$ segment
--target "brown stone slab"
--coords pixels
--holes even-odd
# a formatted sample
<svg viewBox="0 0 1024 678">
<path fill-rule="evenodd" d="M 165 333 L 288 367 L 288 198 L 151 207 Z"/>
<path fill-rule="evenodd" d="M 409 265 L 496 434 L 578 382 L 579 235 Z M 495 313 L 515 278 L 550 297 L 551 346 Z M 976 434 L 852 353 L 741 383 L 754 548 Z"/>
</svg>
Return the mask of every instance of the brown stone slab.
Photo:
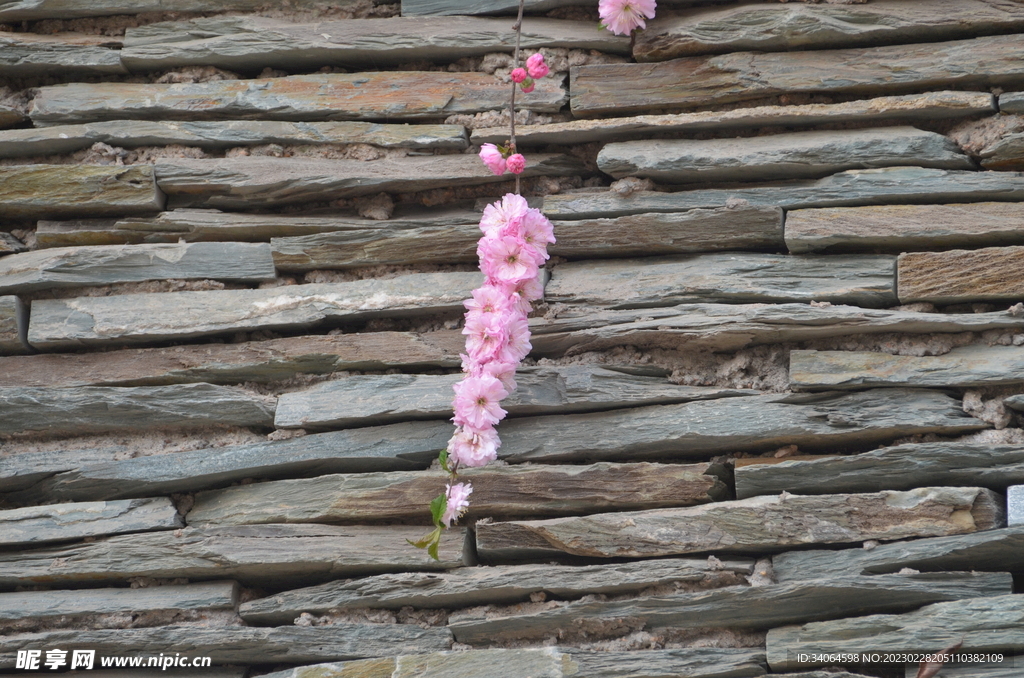
<svg viewBox="0 0 1024 678">
<path fill-rule="evenodd" d="M 26 117 L 22 111 L 8 105 L 0 104 L 0 129 L 3 129 L 14 126 L 22 122 Z"/>
<path fill-rule="evenodd" d="M 159 212 L 164 206 L 165 198 L 155 183 L 153 166 L 149 165 L 136 165 L 127 167 L 84 165 L 13 165 L 0 168 L 0 214 L 9 219 L 75 218 L 106 216 L 144 215 Z"/>
<path fill-rule="evenodd" d="M 1024 134 L 1010 134 L 983 150 L 980 155 L 982 167 L 989 170 L 1011 171 L 1024 169 Z"/>
<path fill-rule="evenodd" d="M 921 301 L 937 303 L 954 303 L 978 301 L 1019 301 L 1024 299 L 1024 246 L 970 250 L 953 250 L 945 252 L 924 252 L 901 254 L 897 262 L 898 295 L 902 303 Z"/>
</svg>

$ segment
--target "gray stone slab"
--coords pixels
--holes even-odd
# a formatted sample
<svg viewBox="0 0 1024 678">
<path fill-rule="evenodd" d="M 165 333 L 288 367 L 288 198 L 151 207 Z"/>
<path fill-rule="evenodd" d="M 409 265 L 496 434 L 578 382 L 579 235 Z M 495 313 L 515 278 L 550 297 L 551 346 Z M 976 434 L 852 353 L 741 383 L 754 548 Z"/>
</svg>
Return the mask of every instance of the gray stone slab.
<svg viewBox="0 0 1024 678">
<path fill-rule="evenodd" d="M 476 15 L 499 14 L 515 15 L 520 2 L 515 0 L 402 0 L 401 6 L 402 16 L 459 15 Z M 589 4 L 584 0 L 525 0 L 524 11 L 535 12 L 543 12 L 562 7 L 578 6 Z"/>
<path fill-rule="evenodd" d="M 790 387 L 795 391 L 869 388 L 885 386 L 928 387 L 959 387 L 1004 385 L 1024 383 L 1024 347 L 980 344 L 955 348 L 942 356 L 902 356 L 870 351 L 831 351 L 791 350 L 790 355 Z"/>
<path fill-rule="evenodd" d="M 559 311 L 556 318 L 534 319 L 531 323 L 533 354 L 551 356 L 582 353 L 624 345 L 678 349 L 682 346 L 699 350 L 731 351 L 752 345 L 805 341 L 830 337 L 894 332 L 915 334 L 934 333 L 981 332 L 994 329 L 1015 329 L 1024 327 L 1024 318 L 1004 312 L 949 314 L 860 308 L 851 306 L 811 306 L 807 304 L 684 304 L 676 307 L 643 309 L 609 310 L 584 306 Z"/>
<path fill-rule="evenodd" d="M 0 457 L 0 489 L 24 489 L 28 481 L 43 482 L 18 496 L 34 502 L 57 499 L 68 501 L 122 498 L 193 491 L 225 486 L 248 478 L 265 479 L 314 476 L 335 473 L 360 473 L 425 469 L 453 434 L 450 422 L 411 422 L 382 427 L 373 427 L 312 435 L 280 441 L 232 446 L 116 460 L 113 453 L 105 455 L 95 450 L 65 450 L 60 453 L 38 453 Z"/>
<path fill-rule="evenodd" d="M 262 525 L 204 529 L 188 528 L 173 532 L 157 532 L 115 536 L 92 542 L 0 553 L 0 587 L 10 590 L 17 586 L 122 583 L 133 577 L 187 578 L 191 581 L 237 579 L 246 585 L 301 585 L 388 572 L 448 570 L 463 565 L 464 530 L 456 527 L 443 533 L 437 562 L 422 550 L 411 548 L 405 539 L 421 539 L 425 530 L 419 526 Z M 126 642 L 125 647 L 139 648 Z"/>
<path fill-rule="evenodd" d="M 1013 114 L 1020 113 L 1024 113 L 1024 92 L 1009 92 L 998 95 L 998 100 L 999 108 L 1001 112 Z"/>
<path fill-rule="evenodd" d="M 699 208 L 715 208 L 725 206 L 727 201 L 744 200 L 754 206 L 777 206 L 789 210 L 822 207 L 926 203 L 964 203 L 996 201 L 1024 202 L 1024 172 L 974 172 L 902 167 L 866 170 L 849 170 L 823 179 L 776 183 L 771 185 L 671 192 L 638 192 L 624 198 L 613 192 L 553 195 L 545 196 L 543 206 L 544 213 L 552 220 L 607 218 L 651 212 L 676 212 Z"/>
<path fill-rule="evenodd" d="M 9 105 L 4 104 L 0 104 L 0 130 L 17 125 L 26 119 L 26 117 L 23 111 Z"/>
<path fill-rule="evenodd" d="M 231 580 L 192 584 L 156 586 L 135 589 L 129 588 L 105 588 L 55 592 L 51 591 L 33 591 L 0 593 L 0 623 L 26 619 L 41 620 L 67 616 L 112 614 L 136 612 L 228 609 L 233 610 L 238 603 L 239 585 Z"/>
<path fill-rule="evenodd" d="M 699 140 L 695 139 L 665 139 L 629 141 L 606 144 L 597 157 L 599 169 L 617 178 L 632 176 L 646 177 L 664 184 L 758 181 L 823 177 L 843 170 L 901 166 L 927 167 L 954 170 L 971 170 L 975 163 L 948 137 L 910 127 L 795 132 L 747 138 Z"/>
<path fill-rule="evenodd" d="M 739 52 L 707 57 L 691 57 L 652 64 L 597 64 L 574 67 L 571 72 L 571 108 L 577 117 L 643 112 L 655 109 L 708 106 L 786 94 L 820 93 L 881 95 L 906 93 L 927 88 L 1011 86 L 1024 80 L 1024 46 L 1012 35 L 945 42 L 847 49 L 795 51 L 773 53 Z"/>
<path fill-rule="evenodd" d="M 387 148 L 434 149 L 465 149 L 468 145 L 465 129 L 457 125 L 401 125 L 350 121 L 305 123 L 251 120 L 176 122 L 133 120 L 117 120 L 84 124 L 8 130 L 0 133 L 0 158 L 64 154 L 87 148 L 98 142 L 120 147 L 183 145 L 211 149 L 217 149 L 266 144 L 298 145 L 307 144 L 341 144 L 364 143 Z"/>
<path fill-rule="evenodd" d="M 105 246 L 45 249 L 0 258 L 0 293 L 23 293 L 46 289 L 170 279 L 212 279 L 253 283 L 275 280 L 276 272 L 270 247 L 266 244 L 204 243 Z"/>
<path fill-rule="evenodd" d="M 1024 525 L 1024 485 L 1013 485 L 1007 488 L 1007 507 L 1008 525 L 1012 526 L 1019 525 Z"/>
<path fill-rule="evenodd" d="M 1009 485 L 1024 481 L 1024 446 L 978 444 L 954 442 L 898 444 L 897 445 L 850 456 L 831 456 L 818 459 L 783 459 L 766 463 L 738 463 L 735 469 L 735 489 L 737 498 L 788 492 L 796 494 L 818 494 L 836 492 L 871 492 L 883 490 L 908 490 L 920 485 L 982 486 L 1003 493 Z"/>
<path fill-rule="evenodd" d="M 867 494 L 796 495 L 768 496 L 682 508 L 597 514 L 589 516 L 476 524 L 477 552 L 486 563 L 539 555 L 538 545 L 543 544 L 543 553 L 601 558 L 618 557 L 651 557 L 705 553 L 761 554 L 780 551 L 789 547 L 962 534 L 1002 527 L 1005 523 L 1003 497 L 983 488 L 934 488 L 898 492 L 889 491 Z"/>
<path fill-rule="evenodd" d="M 0 511 L 0 546 L 33 546 L 40 543 L 78 539 L 112 534 L 175 529 L 184 526 L 184 521 L 168 498 L 157 498 L 102 502 L 74 503 L 11 509 Z"/>
<path fill-rule="evenodd" d="M 0 168 L 0 209 L 8 219 L 80 218 L 87 217 L 143 215 L 153 214 L 163 209 L 166 198 L 157 187 L 152 165 L 136 165 L 127 167 L 88 165 L 13 165 Z"/>
<path fill-rule="evenodd" d="M 866 649 L 883 653 L 888 652 L 933 653 L 963 637 L 963 650 L 976 653 L 993 652 L 1019 652 L 1024 646 L 1021 625 L 1024 621 L 1024 597 L 1017 595 L 1005 595 L 931 604 L 916 611 L 898 615 L 875 615 L 776 628 L 768 631 L 767 642 L 768 663 L 774 671 L 825 665 L 833 662 L 815 660 L 814 654 L 862 652 Z M 811 655 L 808 662 L 797 663 L 796 652 Z"/>
<path fill-rule="evenodd" d="M 310 284 L 251 290 L 230 290 L 122 295 L 109 297 L 86 297 L 62 300 L 37 300 L 33 304 L 28 336 L 29 343 L 39 350 L 57 350 L 86 346 L 155 342 L 201 337 L 245 330 L 289 328 L 292 332 L 328 323 L 384 316 L 411 316 L 454 311 L 462 308 L 462 303 L 480 283 L 481 274 L 469 272 L 414 274 L 387 279 L 371 279 L 340 283 Z"/>
<path fill-rule="evenodd" d="M 314 23 L 298 23 L 260 17 L 202 17 L 186 21 L 158 23 L 127 29 L 121 59 L 125 67 L 134 72 L 197 66 L 212 66 L 242 73 L 257 74 L 265 67 L 297 71 L 314 71 L 326 65 L 376 67 L 421 61 L 444 63 L 495 52 L 512 52 L 516 44 L 516 33 L 510 29 L 507 20 L 459 16 L 439 18 L 428 17 L 322 21 Z M 542 18 L 533 18 L 524 24 L 521 37 L 521 48 L 538 49 L 542 47 L 593 50 L 609 53 L 630 54 L 630 40 L 605 31 L 596 31 L 579 22 Z"/>
<path fill-rule="evenodd" d="M 851 548 L 838 551 L 830 550 L 792 551 L 773 556 L 773 567 L 776 577 L 780 582 L 844 576 L 850 574 L 864 575 L 894 573 L 906 568 L 929 572 L 959 570 L 1024 572 L 1024 527 L 1015 526 L 970 534 L 916 540 L 880 545 L 873 549 Z"/>
<path fill-rule="evenodd" d="M 980 301 L 1008 301 L 1012 303 L 1024 298 L 1024 274 L 1020 267 L 1024 251 L 1024 245 L 966 250 L 951 250 L 943 252 L 917 252 L 900 254 L 897 264 L 898 285 L 897 290 L 901 303 L 921 301 L 936 303 L 958 303 Z"/>
<path fill-rule="evenodd" d="M 198 383 L 161 386 L 121 387 L 23 388 L 0 388 L 0 434 L 33 432 L 68 435 L 187 425 L 272 426 L 276 399 L 237 388 Z"/>
<path fill-rule="evenodd" d="M 1012 576 L 1008 573 L 942 573 L 910 575 L 888 575 L 815 580 L 764 586 L 732 586 L 693 593 L 673 593 L 629 599 L 574 601 L 540 611 L 504 614 L 485 608 L 454 612 L 449 618 L 449 626 L 457 642 L 475 645 L 522 639 L 537 641 L 579 625 L 581 620 L 600 620 L 605 623 L 626 622 L 650 628 L 692 629 L 699 628 L 731 628 L 766 629 L 784 625 L 868 614 L 906 612 L 927 604 L 962 599 L 1002 595 L 1012 592 Z"/>
<path fill-rule="evenodd" d="M 331 610 L 369 608 L 398 609 L 407 606 L 418 608 L 456 608 L 490 604 L 497 605 L 525 602 L 535 593 L 545 592 L 561 599 L 575 599 L 590 595 L 622 595 L 639 593 L 648 588 L 702 580 L 715 572 L 749 574 L 753 569 L 753 559 L 734 558 L 722 561 L 721 568 L 705 559 L 666 559 L 580 566 L 566 566 L 546 564 L 463 568 L 443 573 L 405 573 L 380 575 L 349 581 L 336 581 L 313 587 L 286 591 L 243 603 L 239 608 L 239 615 L 248 623 L 256 625 L 288 624 L 302 613 L 325 614 Z"/>
<path fill-rule="evenodd" d="M 1024 395 L 1014 395 L 1004 399 L 1005 406 L 1018 411 L 1024 412 Z"/>
<path fill-rule="evenodd" d="M 410 624 L 370 624 L 341 623 L 322 627 L 301 627 L 291 626 L 264 628 L 229 627 L 208 627 L 186 624 L 137 629 L 49 631 L 0 637 L 0 667 L 13 668 L 17 650 L 74 646 L 95 649 L 98 656 L 155 656 L 171 648 L 185 656 L 208 657 L 217 664 L 258 664 L 297 663 L 366 658 L 391 654 L 397 645 L 411 652 L 428 652 L 448 649 L 451 645 L 451 633 L 445 628 L 423 628 Z"/>
<path fill-rule="evenodd" d="M 785 229 L 786 247 L 793 253 L 823 252 L 834 253 L 863 252 L 896 252 L 1024 244 L 1024 208 L 1018 203 L 983 202 L 970 204 L 924 205 L 899 205 L 791 210 L 786 214 Z"/>
<path fill-rule="evenodd" d="M 4 232 L 0 232 L 0 256 L 24 252 L 28 250 L 24 243 L 10 233 Z"/>
<path fill-rule="evenodd" d="M 941 91 L 916 94 L 881 97 L 829 104 L 815 104 L 773 105 L 717 111 L 575 120 L 567 122 L 530 125 L 517 125 L 516 134 L 519 147 L 639 138 L 661 133 L 682 132 L 692 133 L 723 130 L 775 127 L 795 128 L 838 123 L 918 121 L 955 118 L 996 112 L 994 97 L 990 93 L 974 92 Z M 478 128 L 471 131 L 472 144 L 501 143 L 507 140 L 508 132 L 505 128 Z"/>
<path fill-rule="evenodd" d="M 120 59 L 120 40 L 72 34 L 55 36 L 30 33 L 20 33 L 4 32 L 0 37 L 0 76 L 7 78 L 32 78 L 51 74 L 56 71 L 79 77 L 121 75 L 129 73 Z"/>
<path fill-rule="evenodd" d="M 793 3 L 786 6 L 758 4 L 746 4 L 725 8 L 701 8 L 654 20 L 638 35 L 633 53 L 638 61 L 660 61 L 682 57 L 741 51 L 772 51 L 828 49 L 950 40 L 994 33 L 1016 32 L 1024 27 L 1024 8 L 994 0 L 926 0 L 910 6 L 897 0 L 875 0 L 865 7 L 829 4 L 822 5 Z"/>
<path fill-rule="evenodd" d="M 0 296 L 0 355 L 15 355 L 29 352 L 29 348 L 26 342 L 28 315 L 28 307 L 16 296 Z"/>
<path fill-rule="evenodd" d="M 28 114 L 36 125 L 64 124 L 126 119 L 173 120 L 224 120 L 255 119 L 292 121 L 365 120 L 386 122 L 442 119 L 456 113 L 472 113 L 500 108 L 508 103 L 509 86 L 490 74 L 400 71 L 377 71 L 363 73 L 306 75 L 252 80 L 230 80 L 180 84 L 80 83 L 40 87 Z M 560 77 L 548 77 L 538 81 L 535 91 L 522 97 L 522 108 L 543 112 L 557 112 L 568 99 Z"/>
<path fill-rule="evenodd" d="M 980 152 L 981 164 L 985 169 L 1003 171 L 1024 169 L 1024 134 L 1009 134 Z"/>
<path fill-rule="evenodd" d="M 546 290 L 546 298 L 549 302 L 569 304 L 590 304 L 616 309 L 668 306 L 684 303 L 715 302 L 731 303 L 824 301 L 868 307 L 887 307 L 895 304 L 894 257 L 882 255 L 801 256 L 769 254 L 724 253 L 668 257 L 563 263 L 556 266 Z"/>
<path fill-rule="evenodd" d="M 507 181 L 507 177 L 496 176 L 473 154 L 446 155 L 379 159 L 375 161 L 255 157 L 215 159 L 180 159 L 158 160 L 155 171 L 158 187 L 168 195 L 168 208 L 195 207 L 233 209 L 237 210 L 325 201 L 384 192 L 413 192 L 456 185 L 477 185 Z M 578 174 L 584 170 L 582 164 L 568 156 L 556 154 L 532 155 L 522 176 L 560 176 Z"/>
<path fill-rule="evenodd" d="M 448 375 L 417 375 L 407 374 L 351 376 L 322 383 L 305 390 L 284 394 L 279 398 L 275 427 L 312 429 L 337 428 L 422 419 L 450 419 L 452 414 L 453 386 L 466 376 L 460 373 Z M 512 416 L 559 414 L 617 409 L 646 405 L 676 403 L 757 394 L 751 390 L 690 387 L 673 384 L 661 377 L 636 376 L 597 366 L 579 365 L 575 366 L 520 368 L 516 375 L 517 389 L 500 403 Z"/>
<path fill-rule="evenodd" d="M 3 0 L 0 4 L 0 22 L 33 21 L 47 19 L 68 19 L 115 15 L 130 15 L 153 12 L 207 12 L 252 11 L 267 6 L 262 0 Z M 317 0 L 297 0 L 292 4 L 301 8 L 314 7 L 322 3 Z M 353 4 L 353 0 L 334 0 L 335 7 Z"/>
</svg>

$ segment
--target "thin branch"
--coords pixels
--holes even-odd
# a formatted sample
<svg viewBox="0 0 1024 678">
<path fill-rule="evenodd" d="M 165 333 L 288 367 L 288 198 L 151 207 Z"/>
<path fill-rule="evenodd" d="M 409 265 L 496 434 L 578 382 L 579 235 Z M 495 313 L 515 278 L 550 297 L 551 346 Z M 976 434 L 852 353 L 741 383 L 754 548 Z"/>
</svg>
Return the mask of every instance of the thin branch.
<svg viewBox="0 0 1024 678">
<path fill-rule="evenodd" d="M 524 11 L 525 0 L 520 0 L 517 20 L 513 27 L 516 33 L 516 42 L 513 60 L 513 69 L 519 68 L 521 28 Z M 510 114 L 510 153 L 517 153 L 515 130 L 515 101 L 516 91 L 518 84 L 513 81 L 509 108 Z M 516 173 L 515 182 L 515 193 L 520 195 L 520 176 Z"/>
</svg>

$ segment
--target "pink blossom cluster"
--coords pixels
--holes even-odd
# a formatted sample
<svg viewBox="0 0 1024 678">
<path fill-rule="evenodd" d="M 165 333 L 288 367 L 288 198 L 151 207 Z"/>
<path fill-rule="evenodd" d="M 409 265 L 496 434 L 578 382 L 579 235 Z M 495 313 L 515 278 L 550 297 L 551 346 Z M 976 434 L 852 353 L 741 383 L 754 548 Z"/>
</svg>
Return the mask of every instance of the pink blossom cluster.
<svg viewBox="0 0 1024 678">
<path fill-rule="evenodd" d="M 500 441 L 494 426 L 507 415 L 498 403 L 517 387 L 514 378 L 517 365 L 531 350 L 527 317 L 533 301 L 543 297 L 540 268 L 548 258 L 547 245 L 555 242 L 552 224 L 538 209 L 529 208 L 526 199 L 517 194 L 507 194 L 501 200 L 486 207 L 479 225 L 484 234 L 476 248 L 486 281 L 464 304 L 467 309 L 465 316 L 466 354 L 462 355 L 464 378 L 454 386 L 455 396 L 453 403 L 456 430 L 448 445 L 449 460 L 459 467 L 476 467 L 485 465 L 496 458 Z"/>
<path fill-rule="evenodd" d="M 521 88 L 524 93 L 529 93 L 533 91 L 535 87 L 535 79 L 539 79 L 545 77 L 549 74 L 550 70 L 546 63 L 543 55 L 538 52 L 529 57 L 526 62 L 526 68 L 516 68 L 511 72 L 510 76 L 514 83 L 520 84 Z"/>
<path fill-rule="evenodd" d="M 601 21 L 601 25 L 617 35 L 628 35 L 637 28 L 646 28 L 645 19 L 653 19 L 656 11 L 656 0 L 600 0 L 598 8 Z"/>
<path fill-rule="evenodd" d="M 472 486 L 468 483 L 458 483 L 453 485 L 449 484 L 446 488 L 445 498 L 446 498 L 445 510 L 441 519 L 445 526 L 450 528 L 453 522 L 463 516 L 468 509 L 469 505 L 468 499 L 473 490 Z"/>
</svg>

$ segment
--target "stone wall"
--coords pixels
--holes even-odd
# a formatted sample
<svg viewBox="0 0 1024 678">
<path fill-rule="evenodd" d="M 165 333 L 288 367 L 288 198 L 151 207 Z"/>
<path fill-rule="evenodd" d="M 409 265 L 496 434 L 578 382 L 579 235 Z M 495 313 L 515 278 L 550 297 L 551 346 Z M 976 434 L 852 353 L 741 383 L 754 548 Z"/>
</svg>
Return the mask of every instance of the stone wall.
<svg viewBox="0 0 1024 678">
<path fill-rule="evenodd" d="M 451 434 L 450 389 L 460 370 L 461 302 L 480 281 L 474 255 L 481 206 L 512 188 L 477 160 L 478 144 L 507 139 L 512 0 L 373 0 L 0 0 L 0 673 L 14 669 L 18 650 L 93 649 L 101 656 L 209 656 L 214 666 L 188 675 L 303 677 L 741 678 L 784 673 L 795 678 L 903 677 L 904 665 L 831 661 L 824 653 L 934 652 L 962 640 L 964 651 L 1024 656 L 1024 598 L 1013 595 L 1024 566 L 1024 526 L 1004 495 L 1024 479 L 1024 6 L 1015 0 L 880 0 L 851 4 L 665 2 L 634 42 L 598 30 L 594 0 L 528 0 L 523 47 L 544 52 L 555 73 L 523 98 L 516 131 L 528 161 L 523 192 L 556 223 L 545 298 L 532 316 L 533 348 L 503 423 L 499 464 L 466 473 L 476 487 L 467 526 L 446 533 L 436 562 L 406 543 L 428 531 L 427 503 L 444 484 L 431 462 Z M 940 676 L 1016 677 L 1019 667 L 946 666 Z M 100 670 L 76 675 L 184 675 Z"/>
</svg>

